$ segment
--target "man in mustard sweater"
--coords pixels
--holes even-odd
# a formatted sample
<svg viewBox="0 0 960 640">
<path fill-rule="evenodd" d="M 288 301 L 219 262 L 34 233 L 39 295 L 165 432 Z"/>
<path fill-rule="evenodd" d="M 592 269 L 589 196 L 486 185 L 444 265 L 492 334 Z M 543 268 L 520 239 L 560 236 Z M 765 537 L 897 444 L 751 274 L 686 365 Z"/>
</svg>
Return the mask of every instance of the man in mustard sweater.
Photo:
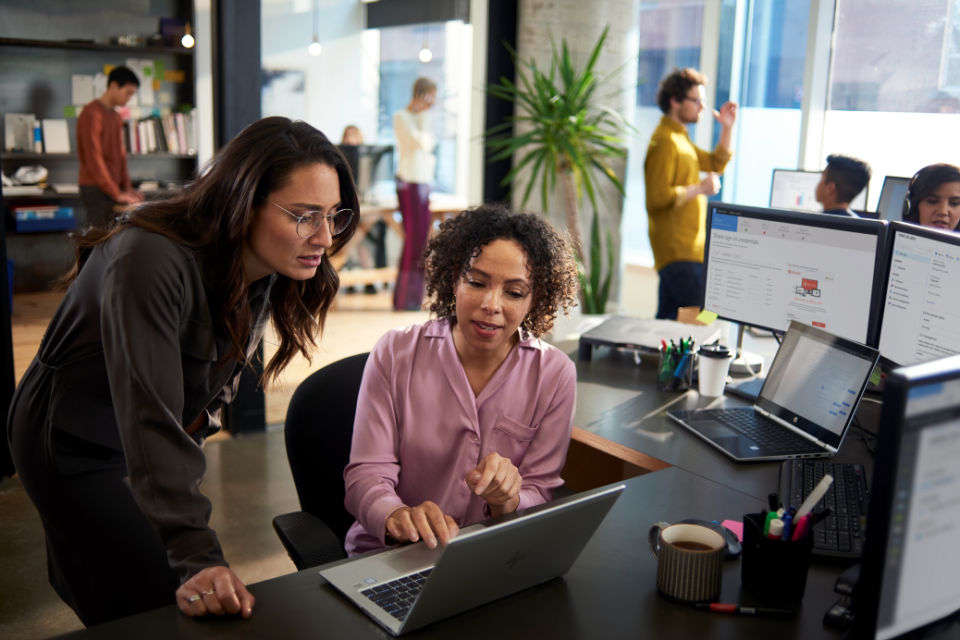
<svg viewBox="0 0 960 640">
<path fill-rule="evenodd" d="M 732 131 L 737 115 L 738 104 L 729 101 L 713 114 L 721 126 L 719 141 L 713 152 L 709 153 L 695 146 L 690 139 L 685 125 L 697 123 L 706 105 L 704 87 L 707 78 L 695 70 L 689 68 L 674 71 L 661 82 L 656 101 L 664 114 L 651 139 L 645 162 L 646 203 L 649 221 L 649 236 L 660 280 L 657 318 L 676 319 L 678 307 L 699 306 L 703 284 L 703 260 L 707 198 L 719 192 L 720 182 L 718 177 L 732 156 L 730 152 Z M 700 171 L 709 172 L 702 181 Z"/>
</svg>

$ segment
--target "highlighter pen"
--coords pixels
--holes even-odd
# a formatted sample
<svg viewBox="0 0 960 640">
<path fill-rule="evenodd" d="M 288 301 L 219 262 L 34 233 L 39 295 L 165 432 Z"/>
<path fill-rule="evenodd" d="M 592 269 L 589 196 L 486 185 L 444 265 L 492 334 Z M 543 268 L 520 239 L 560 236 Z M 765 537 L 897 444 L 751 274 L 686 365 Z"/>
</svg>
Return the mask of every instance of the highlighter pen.
<svg viewBox="0 0 960 640">
<path fill-rule="evenodd" d="M 811 492 L 806 500 L 804 500 L 796 514 L 798 517 L 802 517 L 813 510 L 821 499 L 822 499 L 834 480 L 831 475 L 825 474 L 822 479 Z"/>
<path fill-rule="evenodd" d="M 758 617 L 766 617 L 786 619 L 791 619 L 796 616 L 796 612 L 786 609 L 780 609 L 760 607 L 751 607 L 732 604 L 710 603 L 695 603 L 695 608 L 699 610 L 740 615 L 746 615 Z"/>
<path fill-rule="evenodd" d="M 773 540 L 778 540 L 782 539 L 783 529 L 784 524 L 782 520 L 778 519 L 773 519 L 770 523 L 768 531 L 767 537 Z"/>
<path fill-rule="evenodd" d="M 804 539 L 808 531 L 810 519 L 812 518 L 811 513 L 799 518 L 791 537 L 791 541 L 799 541 Z"/>
<path fill-rule="evenodd" d="M 776 511 L 772 511 L 767 514 L 763 528 L 763 532 L 764 536 L 768 535 L 771 522 L 778 517 Z"/>
</svg>

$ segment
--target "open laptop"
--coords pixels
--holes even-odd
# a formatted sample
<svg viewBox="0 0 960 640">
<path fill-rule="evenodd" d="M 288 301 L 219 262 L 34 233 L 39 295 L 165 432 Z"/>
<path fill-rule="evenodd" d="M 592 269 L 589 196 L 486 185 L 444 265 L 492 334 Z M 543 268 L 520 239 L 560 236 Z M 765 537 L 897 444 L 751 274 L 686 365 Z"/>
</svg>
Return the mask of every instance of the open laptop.
<svg viewBox="0 0 960 640">
<path fill-rule="evenodd" d="M 430 549 L 422 542 L 373 555 L 366 555 L 321 571 L 320 575 L 350 599 L 370 617 L 395 636 L 479 606 L 565 574 L 571 567 L 625 487 L 623 484 L 582 493 L 464 528 L 445 548 Z"/>
<path fill-rule="evenodd" d="M 837 452 L 848 429 L 879 357 L 877 350 L 811 326 L 792 321 L 767 375 L 755 404 L 748 408 L 667 412 L 667 415 L 736 461 L 763 461 L 796 458 L 830 457 Z"/>
</svg>

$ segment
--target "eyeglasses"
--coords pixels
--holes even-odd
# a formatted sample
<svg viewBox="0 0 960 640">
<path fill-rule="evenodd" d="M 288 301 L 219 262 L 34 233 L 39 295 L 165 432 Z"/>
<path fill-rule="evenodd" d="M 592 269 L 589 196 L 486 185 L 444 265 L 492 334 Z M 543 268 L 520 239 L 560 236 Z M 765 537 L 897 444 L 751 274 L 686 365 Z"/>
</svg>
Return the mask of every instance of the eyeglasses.
<svg viewBox="0 0 960 640">
<path fill-rule="evenodd" d="M 684 96 L 683 100 L 687 100 L 700 104 L 706 105 L 706 101 L 705 98 L 698 96 L 699 97 L 694 97 Z"/>
<path fill-rule="evenodd" d="M 319 211 L 308 211 L 301 215 L 296 214 L 265 198 L 264 200 L 277 207 L 297 220 L 297 235 L 305 239 L 310 237 L 318 231 L 326 219 L 331 235 L 336 236 L 346 230 L 352 220 L 354 213 L 351 209 L 341 209 L 332 214 L 326 215 Z"/>
</svg>

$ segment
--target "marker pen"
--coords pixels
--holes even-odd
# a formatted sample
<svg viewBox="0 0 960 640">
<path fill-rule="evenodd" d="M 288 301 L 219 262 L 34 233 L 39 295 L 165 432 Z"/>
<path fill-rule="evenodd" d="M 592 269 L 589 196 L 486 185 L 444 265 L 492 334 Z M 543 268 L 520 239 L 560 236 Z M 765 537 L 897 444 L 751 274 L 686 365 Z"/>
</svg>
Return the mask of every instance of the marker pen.
<svg viewBox="0 0 960 640">
<path fill-rule="evenodd" d="M 770 523 L 767 537 L 774 540 L 778 540 L 782 539 L 784 524 L 782 520 L 774 518 Z"/>
</svg>

